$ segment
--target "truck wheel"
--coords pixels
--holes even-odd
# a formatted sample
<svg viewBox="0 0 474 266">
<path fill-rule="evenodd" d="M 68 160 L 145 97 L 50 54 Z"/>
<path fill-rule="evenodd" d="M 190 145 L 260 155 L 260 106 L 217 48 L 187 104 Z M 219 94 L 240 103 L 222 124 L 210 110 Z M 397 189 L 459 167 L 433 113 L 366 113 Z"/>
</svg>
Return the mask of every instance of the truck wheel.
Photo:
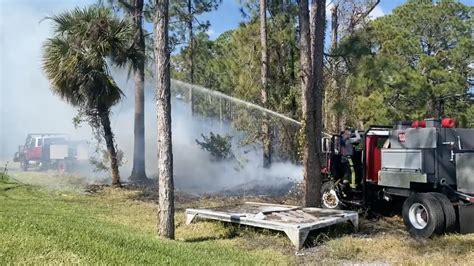
<svg viewBox="0 0 474 266">
<path fill-rule="evenodd" d="M 57 162 L 57 169 L 60 174 L 64 174 L 67 170 L 67 166 L 66 162 L 62 161 L 58 161 L 60 162 Z"/>
<path fill-rule="evenodd" d="M 440 203 L 444 213 L 445 224 L 444 231 L 446 233 L 453 232 L 456 224 L 456 214 L 453 205 L 449 199 L 443 194 L 435 192 L 431 193 Z"/>
<path fill-rule="evenodd" d="M 403 205 L 403 219 L 408 231 L 412 236 L 419 237 L 428 238 L 443 231 L 445 224 L 443 210 L 440 201 L 430 193 L 416 193 L 406 199 Z"/>
<path fill-rule="evenodd" d="M 28 161 L 24 161 L 26 160 L 20 162 L 20 167 L 22 170 L 23 171 L 27 171 L 28 169 Z"/>
<path fill-rule="evenodd" d="M 322 185 L 321 193 L 321 197 L 322 207 L 328 209 L 339 209 L 343 206 L 336 191 L 335 188 L 334 182 L 330 181 L 328 181 Z"/>
</svg>

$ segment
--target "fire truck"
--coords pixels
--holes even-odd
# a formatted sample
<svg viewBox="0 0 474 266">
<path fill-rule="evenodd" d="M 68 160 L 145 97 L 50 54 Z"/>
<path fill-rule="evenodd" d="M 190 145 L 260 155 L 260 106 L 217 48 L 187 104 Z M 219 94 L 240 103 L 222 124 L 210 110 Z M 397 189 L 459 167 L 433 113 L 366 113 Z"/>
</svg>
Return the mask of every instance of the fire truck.
<svg viewBox="0 0 474 266">
<path fill-rule="evenodd" d="M 343 181 L 345 171 L 341 161 L 341 136 L 337 135 L 323 139 L 323 149 L 327 152 L 326 177 L 321 190 L 323 207 L 332 209 L 341 208 L 370 207 L 382 202 L 396 206 L 395 202 L 404 202 L 401 211 L 407 229 L 411 235 L 419 237 L 429 237 L 458 230 L 462 233 L 474 233 L 474 129 L 456 128 L 454 119 L 445 118 L 443 119 L 429 119 L 407 123 L 397 123 L 393 126 L 371 126 L 361 134 L 360 143 L 355 143 L 350 165 L 353 180 L 350 185 Z"/>
<path fill-rule="evenodd" d="M 33 134 L 28 134 L 24 145 L 18 146 L 18 152 L 15 153 L 13 161 L 20 163 L 20 167 L 24 172 L 31 168 L 36 168 L 42 170 L 56 169 L 62 172 L 70 170 L 80 163 L 83 162 L 87 162 L 89 157 L 88 146 L 86 142 L 82 141 L 70 141 L 68 134 L 44 133 L 31 133 Z"/>
</svg>

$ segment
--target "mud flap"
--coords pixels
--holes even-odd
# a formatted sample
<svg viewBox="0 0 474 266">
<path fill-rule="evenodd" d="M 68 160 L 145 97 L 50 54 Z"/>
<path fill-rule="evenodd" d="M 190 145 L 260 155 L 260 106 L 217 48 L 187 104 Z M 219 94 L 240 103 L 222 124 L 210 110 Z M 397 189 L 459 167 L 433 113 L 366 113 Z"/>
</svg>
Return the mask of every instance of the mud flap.
<svg viewBox="0 0 474 266">
<path fill-rule="evenodd" d="M 474 204 L 460 204 L 459 207 L 459 220 L 460 232 L 461 234 L 465 234 L 474 233 L 474 222 L 473 224 L 474 218 Z"/>
</svg>

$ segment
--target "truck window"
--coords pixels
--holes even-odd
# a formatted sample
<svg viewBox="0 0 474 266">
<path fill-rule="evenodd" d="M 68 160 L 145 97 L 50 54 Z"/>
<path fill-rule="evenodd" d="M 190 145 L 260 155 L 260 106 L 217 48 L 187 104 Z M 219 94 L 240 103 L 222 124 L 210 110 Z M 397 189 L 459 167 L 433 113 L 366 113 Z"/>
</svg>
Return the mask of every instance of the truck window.
<svg viewBox="0 0 474 266">
<path fill-rule="evenodd" d="M 43 139 L 42 138 L 38 138 L 37 141 L 37 145 L 35 146 L 40 147 L 42 146 Z"/>
<path fill-rule="evenodd" d="M 30 147 L 28 148 L 34 148 L 36 143 L 36 138 L 32 138 L 28 146 Z"/>
</svg>

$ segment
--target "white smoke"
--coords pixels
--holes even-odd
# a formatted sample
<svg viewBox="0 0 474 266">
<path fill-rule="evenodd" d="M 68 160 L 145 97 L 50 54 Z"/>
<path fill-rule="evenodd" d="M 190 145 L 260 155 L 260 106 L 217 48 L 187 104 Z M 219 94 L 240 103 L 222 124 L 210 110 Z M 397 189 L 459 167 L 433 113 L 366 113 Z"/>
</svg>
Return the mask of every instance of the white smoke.
<svg viewBox="0 0 474 266">
<path fill-rule="evenodd" d="M 249 182 L 256 184 L 275 186 L 286 182 L 302 179 L 302 167 L 293 164 L 280 162 L 274 163 L 270 169 L 263 168 L 263 157 L 260 145 L 256 144 L 242 147 L 238 144 L 244 133 L 238 131 L 233 128 L 230 122 L 223 122 L 215 118 L 206 117 L 196 114 L 192 114 L 189 104 L 177 97 L 172 97 L 172 132 L 175 182 L 177 189 L 197 193 L 210 193 L 232 188 Z M 113 128 L 119 148 L 125 151 L 126 163 L 121 170 L 122 176 L 128 176 L 132 168 L 133 144 L 133 82 L 126 81 L 127 71 L 115 71 L 116 80 L 121 84 L 127 84 L 123 88 L 127 96 L 114 110 Z M 158 172 L 157 161 L 157 129 L 154 92 L 154 87 L 150 81 L 152 78 L 148 77 L 149 81 L 145 87 L 145 130 L 146 164 L 147 174 L 151 177 L 156 177 Z M 205 151 L 196 143 L 196 139 L 201 139 L 201 135 L 209 135 L 210 132 L 233 136 L 232 146 L 233 152 L 241 163 L 235 160 L 225 161 L 213 161 L 209 153 Z M 177 90 L 172 84 L 172 91 Z"/>
<path fill-rule="evenodd" d="M 51 93 L 48 81 L 41 68 L 42 44 L 52 34 L 51 23 L 47 20 L 40 22 L 44 18 L 78 6 L 84 6 L 95 1 L 12 1 L 0 0 L 0 59 L 0 160 L 5 161 L 11 159 L 18 146 L 23 144 L 28 133 L 69 133 L 73 139 L 93 140 L 90 127 L 85 124 L 76 130 L 72 123 L 72 119 L 76 114 L 76 110 Z M 263 169 L 262 164 L 262 155 L 259 148 L 247 150 L 240 149 L 234 142 L 234 152 L 246 161 L 236 170 L 236 162 L 215 162 L 210 159 L 210 155 L 194 142 L 203 134 L 216 133 L 237 136 L 241 133 L 233 129 L 229 123 L 222 123 L 217 120 L 191 115 L 190 108 L 185 102 L 172 98 L 172 124 L 175 181 L 178 189 L 200 193 L 205 192 L 213 192 L 249 182 L 258 182 L 275 185 L 288 179 L 301 179 L 302 175 L 301 167 L 286 163 L 274 163 L 271 169 Z M 121 176 L 124 180 L 130 175 L 133 159 L 133 133 L 134 105 L 133 82 L 127 79 L 127 69 L 114 70 L 114 77 L 126 96 L 113 110 L 111 121 L 118 148 L 125 152 L 125 163 L 120 170 Z M 156 113 L 155 109 L 154 88 L 151 84 L 145 87 L 146 107 L 145 120 L 146 166 L 149 177 L 156 177 L 157 173 Z"/>
<path fill-rule="evenodd" d="M 41 69 L 42 47 L 43 42 L 52 34 L 51 23 L 47 20 L 40 22 L 46 17 L 68 9 L 74 8 L 77 4 L 72 1 L 26 1 L 0 0 L 0 123 L 0 160 L 11 160 L 18 145 L 24 144 L 27 133 L 39 133 L 43 132 L 72 134 L 73 138 L 85 137 L 90 139 L 90 132 L 88 128 L 75 129 L 72 123 L 72 119 L 76 113 L 74 109 L 51 93 L 48 82 Z M 88 1 L 80 1 L 80 6 L 86 5 Z"/>
</svg>

